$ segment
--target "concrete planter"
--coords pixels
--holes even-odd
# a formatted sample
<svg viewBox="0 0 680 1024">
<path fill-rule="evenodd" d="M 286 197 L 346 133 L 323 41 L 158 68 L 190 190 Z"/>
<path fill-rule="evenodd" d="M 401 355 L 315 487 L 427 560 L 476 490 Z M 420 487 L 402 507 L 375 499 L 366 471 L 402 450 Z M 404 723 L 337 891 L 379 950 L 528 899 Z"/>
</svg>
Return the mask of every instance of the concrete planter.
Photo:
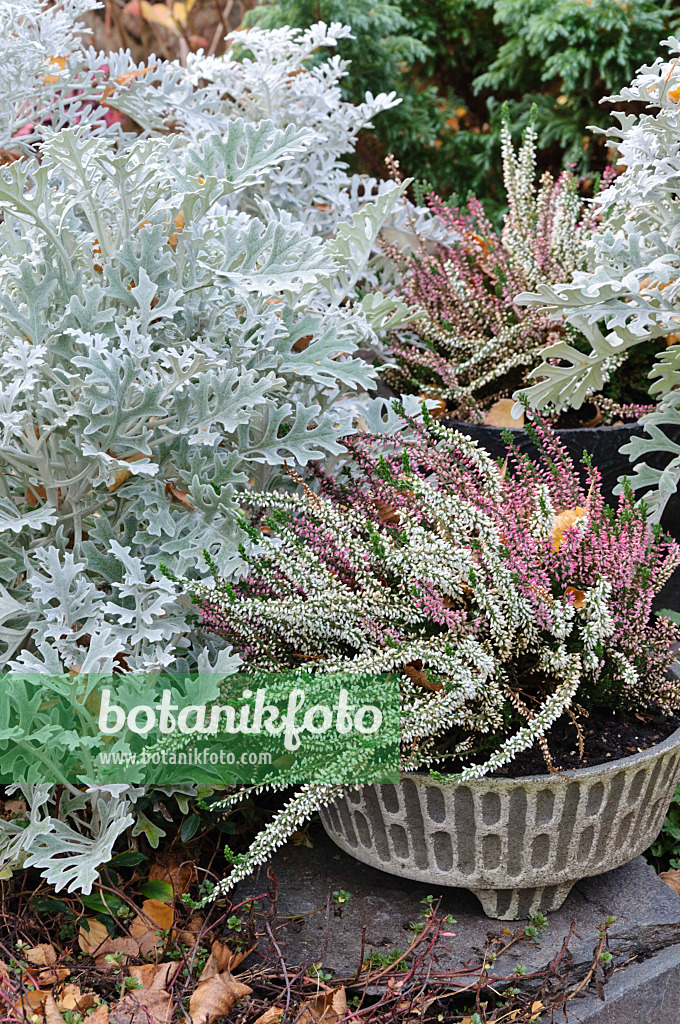
<svg viewBox="0 0 680 1024">
<path fill-rule="evenodd" d="M 486 778 L 465 783 L 441 783 L 426 775 L 404 774 L 399 785 L 363 786 L 320 812 L 325 831 L 341 849 L 367 864 L 399 876 L 433 884 L 466 888 L 476 894 L 487 916 L 507 921 L 558 909 L 577 880 L 611 870 L 637 857 L 659 833 L 680 773 L 680 728 L 665 741 L 640 753 L 613 762 L 553 775 L 531 776 L 516 779 Z"/>
</svg>

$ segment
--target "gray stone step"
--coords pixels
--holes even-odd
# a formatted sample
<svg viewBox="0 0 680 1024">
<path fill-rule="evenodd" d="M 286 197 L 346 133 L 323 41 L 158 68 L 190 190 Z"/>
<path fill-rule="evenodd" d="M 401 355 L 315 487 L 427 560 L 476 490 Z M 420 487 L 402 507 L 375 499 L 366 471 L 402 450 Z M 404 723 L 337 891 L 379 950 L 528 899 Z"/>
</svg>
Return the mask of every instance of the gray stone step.
<svg viewBox="0 0 680 1024">
<path fill-rule="evenodd" d="M 457 919 L 449 936 L 440 938 L 436 948 L 436 968 L 441 971 L 453 970 L 482 953 L 489 935 L 502 933 L 504 927 L 519 928 L 520 922 L 507 924 L 485 918 L 475 897 L 466 890 L 435 887 L 395 877 L 360 863 L 334 846 L 322 831 L 313 832 L 313 849 L 287 844 L 271 863 L 278 885 L 278 915 L 289 922 L 276 935 L 289 967 L 320 962 L 337 977 L 349 977 L 358 970 L 363 932 L 367 953 L 406 949 L 413 937 L 408 925 L 420 916 L 424 896 L 441 897 L 441 910 Z M 593 993 L 569 1003 L 569 1021 L 597 1024 L 680 1024 L 680 899 L 640 857 L 631 863 L 606 874 L 577 883 L 562 908 L 549 916 L 549 925 L 537 945 L 521 942 L 496 962 L 494 972 L 498 978 L 510 974 L 519 963 L 529 972 L 540 969 L 556 956 L 573 921 L 576 925 L 570 949 L 575 965 L 585 970 L 592 958 L 597 926 L 608 916 L 617 918 L 610 930 L 610 948 L 618 965 L 628 961 L 626 968 L 614 973 L 605 988 L 605 1004 Z M 342 888 L 352 894 L 340 917 L 325 911 L 329 893 Z M 259 879 L 249 879 L 239 885 L 236 896 L 238 901 L 267 889 L 263 870 Z"/>
</svg>

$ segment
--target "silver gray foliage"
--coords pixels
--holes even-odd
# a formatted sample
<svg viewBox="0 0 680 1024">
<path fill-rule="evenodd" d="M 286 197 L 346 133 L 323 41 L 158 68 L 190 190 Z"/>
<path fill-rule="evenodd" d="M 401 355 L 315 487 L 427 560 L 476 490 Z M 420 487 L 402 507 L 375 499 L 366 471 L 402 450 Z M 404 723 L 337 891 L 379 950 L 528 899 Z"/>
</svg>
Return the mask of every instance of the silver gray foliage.
<svg viewBox="0 0 680 1024">
<path fill-rule="evenodd" d="M 643 462 L 636 465 L 631 481 L 634 487 L 651 487 L 653 491 L 645 496 L 656 519 L 680 482 L 680 446 L 664 429 L 680 427 L 680 347 L 677 343 L 680 324 L 680 198 L 680 64 L 675 54 L 680 54 L 680 40 L 672 37 L 662 42 L 672 54 L 640 69 L 630 86 L 609 100 L 644 103 L 650 111 L 639 115 L 614 111 L 620 127 L 607 129 L 607 142 L 617 149 L 625 170 L 594 200 L 606 223 L 601 230 L 593 234 L 589 245 L 587 270 L 576 272 L 570 282 L 540 286 L 535 293 L 519 296 L 517 301 L 546 307 L 558 321 L 564 318 L 587 337 L 591 350 L 584 355 L 564 340 L 544 350 L 544 362 L 530 374 L 536 382 L 526 391 L 533 406 L 580 407 L 590 394 L 599 391 L 613 369 L 620 365 L 632 347 L 658 338 L 658 353 L 651 374 L 650 393 L 657 402 L 655 410 L 642 419 L 647 436 L 634 439 L 622 449 L 634 459 L 661 453 L 667 466 L 661 470 Z"/>
</svg>

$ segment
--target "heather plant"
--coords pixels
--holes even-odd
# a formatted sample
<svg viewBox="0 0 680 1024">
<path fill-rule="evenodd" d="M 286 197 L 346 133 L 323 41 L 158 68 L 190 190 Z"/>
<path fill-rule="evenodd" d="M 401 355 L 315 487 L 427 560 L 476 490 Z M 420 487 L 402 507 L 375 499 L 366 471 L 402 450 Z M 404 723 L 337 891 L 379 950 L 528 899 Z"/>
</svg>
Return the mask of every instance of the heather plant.
<svg viewBox="0 0 680 1024">
<path fill-rule="evenodd" d="M 674 433 L 680 423 L 680 398 L 678 393 L 680 300 L 677 243 L 680 214 L 677 196 L 677 158 L 680 145 L 680 67 L 677 57 L 657 58 L 651 66 L 644 66 L 615 99 L 627 103 L 645 103 L 649 113 L 614 113 L 620 126 L 605 133 L 611 147 L 617 147 L 624 170 L 596 200 L 598 214 L 606 218 L 606 226 L 589 238 L 586 266 L 557 282 L 544 283 L 516 300 L 577 330 L 588 339 L 585 351 L 565 338 L 545 349 L 542 362 L 532 370 L 528 398 L 536 407 L 579 408 L 635 353 L 649 346 L 656 354 L 649 375 L 649 392 L 656 405 L 642 420 L 648 435 L 631 440 L 623 449 L 637 462 L 631 481 L 634 488 L 652 488 L 645 496 L 655 517 L 659 517 L 680 479 L 680 446 Z M 673 55 L 680 53 L 680 41 L 673 37 L 664 42 Z M 650 454 L 657 460 L 653 466 L 643 460 Z"/>
<path fill-rule="evenodd" d="M 651 600 L 680 560 L 680 548 L 648 524 L 646 510 L 626 492 L 615 511 L 602 503 L 598 471 L 588 464 L 577 470 L 547 424 L 537 418 L 530 427 L 542 451 L 541 462 L 532 463 L 509 444 L 509 464 L 501 468 L 469 437 L 428 422 L 397 438 L 357 434 L 344 442 L 348 457 L 343 473 L 333 480 L 315 466 L 316 492 L 304 484 L 302 493 L 249 496 L 249 529 L 259 553 L 241 552 L 250 572 L 236 584 L 223 580 L 216 570 L 213 584 L 187 582 L 187 590 L 200 605 L 206 629 L 228 640 L 251 671 L 291 671 L 321 673 L 397 674 L 401 682 L 402 769 L 449 768 L 463 781 L 497 770 L 537 743 L 551 771 L 557 769 L 550 752 L 550 728 L 565 715 L 579 726 L 593 707 L 635 710 L 648 706 L 669 714 L 680 705 L 680 685 L 666 677 L 678 628 L 667 620 L 651 621 Z M 303 787 L 263 832 L 216 893 L 247 874 L 339 788 L 330 784 Z M 236 793 L 217 806 L 231 806 L 240 796 Z M 273 775 L 271 785 L 286 784 Z"/>
<path fill-rule="evenodd" d="M 522 307 L 515 300 L 519 293 L 570 277 L 583 264 L 587 243 L 599 226 L 583 205 L 574 174 L 568 169 L 555 180 L 547 172 L 536 182 L 536 131 L 532 124 L 525 132 L 521 148 L 515 153 L 507 123 L 502 132 L 504 180 L 509 206 L 500 233 L 490 223 L 479 200 L 470 200 L 466 211 L 451 208 L 435 196 L 430 197 L 431 207 L 457 242 L 435 248 L 427 241 L 403 263 L 401 294 L 410 307 L 426 314 L 392 339 L 389 349 L 397 364 L 384 370 L 385 379 L 398 390 L 413 391 L 443 400 L 456 418 L 481 420 L 487 407 L 500 398 L 508 397 L 525 382 L 530 371 L 540 362 L 545 346 L 567 335 L 574 348 L 582 343 L 577 329 L 555 323 L 540 307 Z"/>
</svg>

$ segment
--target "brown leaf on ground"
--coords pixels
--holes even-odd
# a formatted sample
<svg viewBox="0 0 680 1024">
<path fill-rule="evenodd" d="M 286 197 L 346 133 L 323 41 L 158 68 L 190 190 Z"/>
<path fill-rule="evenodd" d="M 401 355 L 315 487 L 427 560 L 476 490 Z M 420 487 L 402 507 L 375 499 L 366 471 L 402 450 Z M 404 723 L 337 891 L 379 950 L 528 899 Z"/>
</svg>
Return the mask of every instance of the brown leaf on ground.
<svg viewBox="0 0 680 1024">
<path fill-rule="evenodd" d="M 215 939 L 212 945 L 211 952 L 199 979 L 200 983 L 225 972 L 231 973 L 246 956 L 248 952 L 240 951 L 235 953 L 225 944 Z"/>
<path fill-rule="evenodd" d="M 49 990 L 26 989 L 22 995 L 21 1000 L 21 1007 L 28 1016 L 35 1011 L 41 1008 L 47 996 L 51 994 Z"/>
<path fill-rule="evenodd" d="M 109 1010 L 108 1006 L 104 1004 L 99 1004 L 92 1014 L 88 1015 L 87 1020 L 87 1024 L 109 1024 Z"/>
<path fill-rule="evenodd" d="M 500 399 L 491 405 L 484 418 L 484 424 L 501 428 L 520 429 L 524 426 L 524 416 L 523 412 L 518 418 L 513 418 L 511 413 L 515 403 L 514 399 Z"/>
<path fill-rule="evenodd" d="M 195 864 L 176 855 L 171 855 L 164 861 L 160 861 L 153 864 L 149 873 L 149 881 L 159 880 L 168 882 L 172 885 L 175 897 L 179 898 L 188 891 L 190 887 L 197 879 Z"/>
<path fill-rule="evenodd" d="M 273 1006 L 265 1010 L 256 1020 L 253 1024 L 279 1024 L 280 1021 L 284 1012 L 283 1008 Z"/>
<path fill-rule="evenodd" d="M 106 955 L 113 953 L 124 953 L 123 965 L 127 960 L 138 957 L 140 952 L 139 944 L 135 939 L 127 937 L 118 937 L 113 939 L 107 938 L 98 949 L 95 961 L 98 966 L 107 966 Z"/>
<path fill-rule="evenodd" d="M 109 938 L 109 934 L 105 925 L 97 919 L 93 918 L 86 918 L 80 926 L 78 937 L 78 942 L 81 950 L 86 954 L 99 953 L 99 948 L 103 942 Z"/>
<path fill-rule="evenodd" d="M 205 920 L 204 916 L 199 913 L 194 913 L 191 917 L 186 927 L 178 933 L 178 940 L 183 943 L 192 948 L 196 945 L 198 938 L 201 933 Z M 202 936 L 207 939 L 211 938 L 212 932 L 209 930 Z"/>
<path fill-rule="evenodd" d="M 55 967 L 41 971 L 38 975 L 37 980 L 39 987 L 47 988 L 52 986 L 63 980 L 70 975 L 72 969 L 65 967 Z"/>
<path fill-rule="evenodd" d="M 346 1016 L 348 1012 L 345 988 L 341 986 L 325 992 L 321 992 L 309 999 L 303 1004 L 297 1017 L 299 1024 L 320 1024 L 321 1020 L 325 1024 L 335 1024 Z"/>
<path fill-rule="evenodd" d="M 139 942 L 140 953 L 144 956 L 156 951 L 158 931 L 171 929 L 174 919 L 174 912 L 172 907 L 156 899 L 146 899 L 141 906 L 142 914 L 135 917 L 130 926 L 130 936 Z"/>
<path fill-rule="evenodd" d="M 659 878 L 663 881 L 679 895 L 680 895 L 680 869 L 673 869 L 659 873 Z"/>
<path fill-rule="evenodd" d="M 198 1024 L 204 1024 L 207 1017 L 207 1024 L 211 1024 L 220 1017 L 225 1015 L 238 1000 L 252 993 L 252 989 L 248 986 L 232 979 L 227 972 L 225 975 L 217 975 L 199 983 L 192 995 L 190 1000 L 189 1013 L 192 1020 Z"/>
<path fill-rule="evenodd" d="M 400 520 L 400 516 L 398 512 L 394 507 L 379 499 L 372 499 L 371 502 L 378 511 L 378 516 L 380 521 L 387 524 L 399 524 Z"/>
<path fill-rule="evenodd" d="M 63 992 L 58 1000 L 58 1006 L 59 1010 L 68 1010 L 83 1013 L 95 1005 L 95 995 L 92 991 L 83 993 L 77 985 L 69 984 L 64 987 Z"/>
<path fill-rule="evenodd" d="M 10 816 L 17 815 L 27 815 L 27 803 L 23 800 L 3 800 L 4 815 Z"/>
<path fill-rule="evenodd" d="M 52 945 L 43 943 L 31 948 L 25 953 L 25 957 L 29 964 L 39 967 L 50 967 L 57 961 L 57 953 Z"/>
<path fill-rule="evenodd" d="M 128 993 L 109 1010 L 109 1020 L 114 1024 L 170 1024 L 172 1013 L 172 997 L 168 992 L 153 990 L 139 990 Z"/>
<path fill-rule="evenodd" d="M 47 992 L 44 1002 L 44 1014 L 46 1024 L 65 1024 L 64 1019 L 61 1014 L 53 995 L 52 992 Z"/>
<path fill-rule="evenodd" d="M 133 966 L 129 968 L 129 975 L 137 980 L 143 990 L 163 991 L 167 988 L 180 965 L 180 960 L 157 964 L 146 964 L 139 966 Z"/>
</svg>

